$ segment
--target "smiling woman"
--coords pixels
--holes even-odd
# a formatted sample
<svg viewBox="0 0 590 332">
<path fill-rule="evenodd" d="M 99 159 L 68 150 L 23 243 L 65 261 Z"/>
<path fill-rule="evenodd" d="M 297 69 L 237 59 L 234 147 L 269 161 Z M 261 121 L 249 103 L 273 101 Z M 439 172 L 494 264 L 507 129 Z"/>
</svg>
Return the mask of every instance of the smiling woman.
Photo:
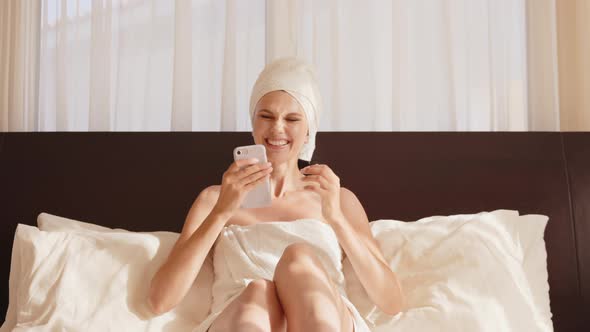
<svg viewBox="0 0 590 332">
<path fill-rule="evenodd" d="M 295 134 L 304 131 L 305 141 L 301 144 L 296 146 L 299 158 L 309 162 L 315 147 L 315 136 L 319 126 L 319 120 L 322 109 L 322 102 L 315 70 L 309 64 L 294 58 L 283 58 L 275 61 L 266 66 L 259 76 L 252 90 L 250 101 L 250 114 L 255 142 L 262 144 L 263 140 L 257 141 L 257 132 L 261 130 L 266 131 L 265 135 L 271 135 L 270 138 L 281 139 L 276 133 L 281 131 L 283 125 Z M 280 126 L 275 129 L 271 126 Z M 263 126 L 259 130 L 258 126 Z"/>
<path fill-rule="evenodd" d="M 302 148 L 309 140 L 309 132 L 306 117 L 299 103 L 286 92 L 281 90 L 268 93 L 261 98 L 256 107 L 253 123 L 253 134 L 254 141 L 258 144 L 264 144 L 269 155 L 277 163 L 284 162 L 290 159 L 297 160 L 299 152 Z"/>
<path fill-rule="evenodd" d="M 149 302 L 154 312 L 160 314 L 171 309 L 183 298 L 201 267 L 208 252 L 212 250 L 215 269 L 211 314 L 195 331 L 235 331 L 255 328 L 259 331 L 342 331 L 368 332 L 369 328 L 345 292 L 342 261 L 346 255 L 370 299 L 385 313 L 396 314 L 402 310 L 405 300 L 398 279 L 386 262 L 370 230 L 367 216 L 361 203 L 351 191 L 340 186 L 340 179 L 328 165 L 312 165 L 299 170 L 298 159 L 309 161 L 314 150 L 321 100 L 313 68 L 302 60 L 284 57 L 268 65 L 259 76 L 252 91 L 250 111 L 254 143 L 266 146 L 268 163 L 260 163 L 256 160 L 239 160 L 231 164 L 223 176 L 221 185 L 211 186 L 202 191 L 189 211 L 182 233 L 170 255 L 152 280 Z M 271 205 L 259 208 L 242 208 L 241 204 L 247 192 L 259 182 L 269 177 L 272 197 Z"/>
</svg>

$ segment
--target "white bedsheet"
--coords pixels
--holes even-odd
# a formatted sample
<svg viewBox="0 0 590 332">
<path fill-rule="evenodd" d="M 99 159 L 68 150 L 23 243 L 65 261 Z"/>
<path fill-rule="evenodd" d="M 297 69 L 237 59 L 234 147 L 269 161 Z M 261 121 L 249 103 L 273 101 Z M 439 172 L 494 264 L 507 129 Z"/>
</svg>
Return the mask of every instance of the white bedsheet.
<svg viewBox="0 0 590 332">
<path fill-rule="evenodd" d="M 552 331 L 547 279 L 546 258 L 543 235 L 547 220 L 545 216 L 518 216 L 517 211 L 499 211 L 469 215 L 430 217 L 411 223 L 392 220 L 379 220 L 371 223 L 371 228 L 389 263 L 400 279 L 409 304 L 405 311 L 393 317 L 383 314 L 370 302 L 346 259 L 343 265 L 347 294 L 373 331 Z M 199 280 L 181 305 L 173 311 L 158 317 L 151 317 L 145 306 L 145 297 L 151 277 L 168 253 L 178 234 L 164 232 L 150 233 L 85 231 L 79 229 L 72 232 L 46 232 L 30 226 L 19 225 L 15 238 L 11 276 L 10 295 L 10 311 L 1 331 L 191 331 L 204 319 L 203 309 L 198 316 L 191 311 L 204 303 L 209 304 L 211 280 Z"/>
<path fill-rule="evenodd" d="M 372 231 L 391 266 L 400 279 L 408 301 L 408 309 L 394 317 L 389 317 L 372 304 L 353 273 L 350 264 L 345 261 L 344 270 L 347 277 L 349 296 L 374 331 L 553 331 L 549 301 L 545 250 L 543 234 L 548 218 L 538 215 L 518 216 L 518 211 L 498 210 L 491 213 L 481 213 L 474 215 L 437 216 L 422 219 L 413 223 L 391 220 L 379 220 L 372 223 Z"/>
</svg>

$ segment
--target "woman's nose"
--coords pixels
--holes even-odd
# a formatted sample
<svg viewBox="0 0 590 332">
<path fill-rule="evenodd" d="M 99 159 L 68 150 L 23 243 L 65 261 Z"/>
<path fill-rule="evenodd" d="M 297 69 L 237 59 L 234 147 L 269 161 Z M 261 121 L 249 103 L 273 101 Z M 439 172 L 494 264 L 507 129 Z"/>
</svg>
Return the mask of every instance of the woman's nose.
<svg viewBox="0 0 590 332">
<path fill-rule="evenodd" d="M 284 131 L 285 124 L 284 123 L 282 120 L 277 120 L 276 122 L 275 120 L 272 126 L 272 129 L 273 131 L 282 132 Z"/>
</svg>

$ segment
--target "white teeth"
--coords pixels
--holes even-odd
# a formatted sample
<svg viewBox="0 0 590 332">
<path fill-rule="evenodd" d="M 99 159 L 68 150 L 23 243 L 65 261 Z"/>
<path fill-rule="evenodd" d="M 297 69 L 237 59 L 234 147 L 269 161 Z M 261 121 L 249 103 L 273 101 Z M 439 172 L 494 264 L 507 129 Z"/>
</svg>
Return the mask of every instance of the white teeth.
<svg viewBox="0 0 590 332">
<path fill-rule="evenodd" d="M 272 145 L 277 146 L 282 146 L 288 144 L 288 141 L 286 140 L 268 140 L 267 138 L 267 142 Z"/>
</svg>

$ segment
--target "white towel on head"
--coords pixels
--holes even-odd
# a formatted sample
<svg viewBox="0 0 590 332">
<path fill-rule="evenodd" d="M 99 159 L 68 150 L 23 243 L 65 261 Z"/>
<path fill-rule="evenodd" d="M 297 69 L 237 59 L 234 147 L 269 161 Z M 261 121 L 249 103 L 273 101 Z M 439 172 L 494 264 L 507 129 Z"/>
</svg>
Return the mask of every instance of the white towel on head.
<svg viewBox="0 0 590 332">
<path fill-rule="evenodd" d="M 289 57 L 276 60 L 266 66 L 259 76 L 253 88 L 250 101 L 250 113 L 252 124 L 254 124 L 254 114 L 256 105 L 260 99 L 266 94 L 273 91 L 283 90 L 288 93 L 299 102 L 306 116 L 309 129 L 309 139 L 307 143 L 303 145 L 298 158 L 310 162 L 315 146 L 315 138 L 319 125 L 319 119 L 322 106 L 318 83 L 315 72 L 312 66 L 306 62 L 297 58 Z"/>
</svg>

